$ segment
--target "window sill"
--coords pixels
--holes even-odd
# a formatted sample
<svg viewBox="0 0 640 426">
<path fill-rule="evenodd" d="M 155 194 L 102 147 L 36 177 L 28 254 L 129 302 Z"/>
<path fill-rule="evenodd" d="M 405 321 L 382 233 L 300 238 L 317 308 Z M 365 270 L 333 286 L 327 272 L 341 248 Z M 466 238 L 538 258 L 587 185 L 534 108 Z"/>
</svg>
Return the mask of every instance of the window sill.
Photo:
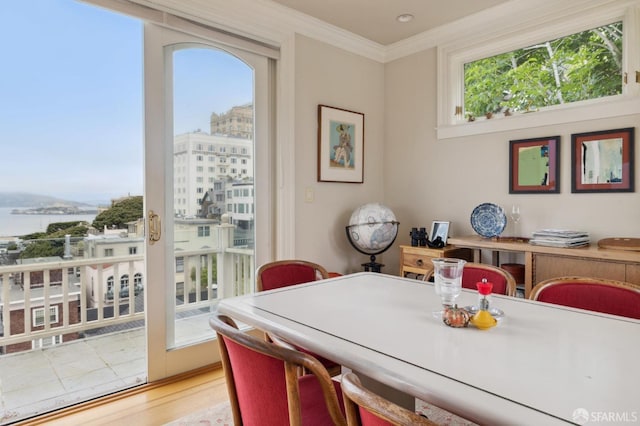
<svg viewBox="0 0 640 426">
<path fill-rule="evenodd" d="M 437 128 L 437 140 L 445 139 L 525 129 L 561 124 L 567 124 L 577 122 L 636 114 L 640 113 L 640 97 L 634 96 L 621 97 L 614 99 L 570 107 L 563 107 L 530 113 L 513 115 L 508 117 L 500 117 L 478 121 L 446 125 L 442 125 Z"/>
</svg>

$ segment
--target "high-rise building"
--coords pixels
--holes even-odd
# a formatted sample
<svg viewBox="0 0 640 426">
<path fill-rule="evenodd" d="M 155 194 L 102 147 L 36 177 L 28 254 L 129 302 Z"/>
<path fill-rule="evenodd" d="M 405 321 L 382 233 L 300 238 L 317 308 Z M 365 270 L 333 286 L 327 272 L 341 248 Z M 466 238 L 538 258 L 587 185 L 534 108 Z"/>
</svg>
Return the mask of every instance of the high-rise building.
<svg viewBox="0 0 640 426">
<path fill-rule="evenodd" d="M 244 138 L 216 135 L 211 135 L 201 132 L 195 132 L 177 135 L 174 140 L 174 215 L 184 217 L 195 217 L 200 213 L 202 201 L 208 191 L 213 191 L 215 182 L 220 181 L 253 183 L 253 140 Z"/>
<path fill-rule="evenodd" d="M 213 135 L 224 135 L 247 139 L 253 139 L 253 105 L 251 103 L 232 107 L 230 110 L 222 114 L 212 113 L 210 119 L 210 133 Z"/>
</svg>

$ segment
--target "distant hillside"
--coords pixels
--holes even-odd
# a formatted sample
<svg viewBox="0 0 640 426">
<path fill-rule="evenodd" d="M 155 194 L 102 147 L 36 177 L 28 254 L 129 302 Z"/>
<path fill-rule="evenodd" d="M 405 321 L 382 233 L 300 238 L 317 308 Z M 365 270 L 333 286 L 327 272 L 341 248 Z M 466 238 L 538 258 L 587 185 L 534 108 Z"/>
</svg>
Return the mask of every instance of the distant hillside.
<svg viewBox="0 0 640 426">
<path fill-rule="evenodd" d="M 69 206 L 82 207 L 89 206 L 89 204 L 67 200 L 57 198 L 38 194 L 15 192 L 0 192 L 0 207 L 23 207 L 28 208 L 58 206 L 71 207 Z"/>
</svg>

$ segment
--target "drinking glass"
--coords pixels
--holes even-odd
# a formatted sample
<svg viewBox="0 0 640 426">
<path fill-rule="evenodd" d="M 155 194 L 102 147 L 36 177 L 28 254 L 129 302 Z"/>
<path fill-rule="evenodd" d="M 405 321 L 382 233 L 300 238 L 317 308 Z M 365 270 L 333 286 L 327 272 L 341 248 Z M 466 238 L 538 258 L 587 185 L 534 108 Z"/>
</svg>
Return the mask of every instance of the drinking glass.
<svg viewBox="0 0 640 426">
<path fill-rule="evenodd" d="M 519 205 L 514 204 L 512 207 L 510 216 L 513 222 L 514 226 L 514 237 L 518 237 L 517 225 L 521 218 L 520 209 Z"/>
<path fill-rule="evenodd" d="M 466 261 L 461 259 L 449 258 L 436 258 L 431 261 L 434 266 L 434 276 L 435 292 L 440 296 L 443 307 L 451 306 L 455 304 L 456 298 L 460 295 L 462 288 L 462 274 L 464 265 Z M 442 316 L 442 310 L 433 313 Z"/>
</svg>

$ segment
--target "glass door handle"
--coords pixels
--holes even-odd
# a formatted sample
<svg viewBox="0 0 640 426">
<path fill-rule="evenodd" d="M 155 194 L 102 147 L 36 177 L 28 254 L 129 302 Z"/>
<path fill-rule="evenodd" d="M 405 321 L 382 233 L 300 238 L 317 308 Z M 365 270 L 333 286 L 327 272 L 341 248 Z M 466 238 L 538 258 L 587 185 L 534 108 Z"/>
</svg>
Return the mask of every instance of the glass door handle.
<svg viewBox="0 0 640 426">
<path fill-rule="evenodd" d="M 149 243 L 152 245 L 160 240 L 161 236 L 161 221 L 159 215 L 155 214 L 151 209 L 148 214 L 149 230 Z"/>
</svg>

